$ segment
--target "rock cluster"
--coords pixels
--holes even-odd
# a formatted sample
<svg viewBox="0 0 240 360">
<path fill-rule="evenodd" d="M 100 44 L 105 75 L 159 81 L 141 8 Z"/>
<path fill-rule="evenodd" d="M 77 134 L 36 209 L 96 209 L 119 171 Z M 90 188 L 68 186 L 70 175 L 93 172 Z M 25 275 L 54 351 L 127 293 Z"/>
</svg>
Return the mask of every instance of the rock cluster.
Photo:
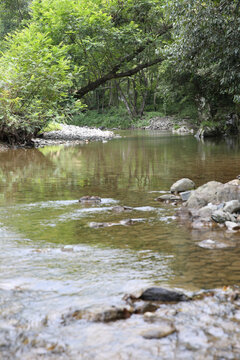
<svg viewBox="0 0 240 360">
<path fill-rule="evenodd" d="M 233 181 L 225 184 L 219 183 L 221 182 L 211 181 L 199 187 L 199 188 L 192 192 L 189 198 L 186 202 L 186 206 L 189 210 L 193 221 L 199 220 L 206 223 L 212 221 L 217 224 L 224 225 L 228 230 L 232 231 L 236 231 L 240 230 L 240 182 L 238 179 L 233 186 Z"/>
<path fill-rule="evenodd" d="M 43 134 L 43 138 L 46 139 L 50 139 L 54 140 L 54 139 L 70 141 L 79 140 L 94 140 L 111 139 L 115 137 L 114 133 L 111 131 L 104 130 L 106 131 L 104 131 L 96 128 L 82 127 L 71 125 L 61 124 L 61 130 L 59 130 L 48 132 Z"/>
<path fill-rule="evenodd" d="M 240 231 L 240 182 L 239 175 L 236 179 L 232 180 L 225 184 L 215 181 L 211 181 L 201 186 L 194 190 L 195 186 L 194 182 L 187 178 L 180 179 L 171 186 L 170 193 L 159 196 L 156 200 L 161 201 L 177 203 L 183 202 L 183 206 L 178 213 L 183 220 L 191 220 L 193 228 L 197 229 L 203 226 L 212 226 L 216 224 L 223 226 L 230 231 Z"/>
</svg>

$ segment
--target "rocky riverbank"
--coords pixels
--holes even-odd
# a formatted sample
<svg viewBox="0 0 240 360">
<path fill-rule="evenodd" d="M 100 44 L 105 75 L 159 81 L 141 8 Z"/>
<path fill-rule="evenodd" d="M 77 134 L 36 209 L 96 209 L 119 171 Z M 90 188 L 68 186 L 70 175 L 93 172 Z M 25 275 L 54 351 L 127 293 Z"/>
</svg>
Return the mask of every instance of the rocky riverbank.
<svg viewBox="0 0 240 360">
<path fill-rule="evenodd" d="M 35 147 L 40 147 L 50 145 L 66 144 L 68 143 L 72 144 L 75 143 L 75 144 L 92 141 L 106 141 L 115 138 L 120 136 L 113 133 L 113 131 L 106 130 L 102 130 L 97 128 L 81 127 L 72 125 L 60 124 L 61 128 L 60 130 L 57 130 L 43 133 L 38 137 L 33 140 Z"/>
<path fill-rule="evenodd" d="M 216 181 L 211 181 L 195 189 L 195 184 L 192 180 L 185 178 L 181 179 L 172 185 L 170 189 L 170 193 L 162 195 L 155 200 L 179 205 L 177 212 L 178 217 L 182 223 L 196 230 L 207 229 L 215 230 L 220 229 L 232 234 L 239 233 L 240 229 L 240 176 L 238 175 L 236 179 L 230 181 L 224 184 Z M 210 238 L 207 238 L 198 245 L 205 248 L 214 249 L 227 247 L 231 247 L 232 243 L 230 241 L 225 243 L 214 240 Z"/>
<path fill-rule="evenodd" d="M 175 134 L 185 135 L 188 134 L 194 134 L 196 131 L 195 127 L 191 122 L 189 119 L 185 119 L 179 120 L 172 116 L 167 116 L 165 117 L 156 117 L 151 119 L 149 125 L 144 128 L 144 129 L 148 130 L 169 131 Z"/>
</svg>

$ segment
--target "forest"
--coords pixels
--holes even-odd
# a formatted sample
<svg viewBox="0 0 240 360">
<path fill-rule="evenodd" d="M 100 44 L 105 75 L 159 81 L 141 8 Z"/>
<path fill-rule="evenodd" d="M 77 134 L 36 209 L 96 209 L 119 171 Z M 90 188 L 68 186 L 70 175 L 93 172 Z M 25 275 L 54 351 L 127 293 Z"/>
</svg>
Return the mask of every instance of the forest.
<svg viewBox="0 0 240 360">
<path fill-rule="evenodd" d="M 199 126 L 219 124 L 224 127 L 231 117 L 240 114 L 240 4 L 238 0 L 95 0 L 2 0 L 0 6 L 0 139 L 12 143 L 26 143 L 51 121 L 80 125 L 96 125 L 129 127 L 157 114 L 161 116 L 174 115 L 179 118 L 187 118 Z"/>
</svg>

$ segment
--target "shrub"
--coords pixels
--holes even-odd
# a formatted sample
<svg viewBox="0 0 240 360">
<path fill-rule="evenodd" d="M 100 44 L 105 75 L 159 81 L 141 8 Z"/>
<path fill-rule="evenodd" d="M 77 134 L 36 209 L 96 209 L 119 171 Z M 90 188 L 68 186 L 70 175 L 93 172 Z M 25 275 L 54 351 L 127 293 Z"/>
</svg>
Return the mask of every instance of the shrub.
<svg viewBox="0 0 240 360">
<path fill-rule="evenodd" d="M 59 47 L 52 45 L 51 40 L 44 35 L 32 29 L 27 28 L 19 33 L 15 33 L 8 38 L 8 50 L 4 53 L 0 59 L 0 139 L 12 143 L 28 143 L 32 137 L 36 135 L 54 117 L 61 116 L 61 102 L 66 96 L 67 90 L 71 85 L 71 76 L 69 73 L 69 65 L 66 59 L 66 47 Z"/>
</svg>

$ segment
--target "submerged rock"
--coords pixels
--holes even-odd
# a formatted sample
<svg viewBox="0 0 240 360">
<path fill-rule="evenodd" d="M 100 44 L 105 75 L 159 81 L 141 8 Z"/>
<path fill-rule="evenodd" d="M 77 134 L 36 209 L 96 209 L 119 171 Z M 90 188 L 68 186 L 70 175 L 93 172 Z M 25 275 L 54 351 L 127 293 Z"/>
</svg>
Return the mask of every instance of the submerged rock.
<svg viewBox="0 0 240 360">
<path fill-rule="evenodd" d="M 94 229 L 108 227 L 110 226 L 113 226 L 113 224 L 105 222 L 90 222 L 89 225 L 90 228 L 96 228 Z"/>
<path fill-rule="evenodd" d="M 198 243 L 198 246 L 202 248 L 213 250 L 214 249 L 221 249 L 231 247 L 233 247 L 234 246 L 230 243 L 228 244 L 220 242 L 211 239 L 207 239 Z"/>
<path fill-rule="evenodd" d="M 120 307 L 112 306 L 101 305 L 97 306 L 93 306 L 89 308 L 81 310 L 77 310 L 63 317 L 63 322 L 67 322 L 66 323 L 70 320 L 79 320 L 84 319 L 89 321 L 98 322 L 106 322 L 115 321 L 123 319 L 126 319 L 130 317 L 132 313 L 131 309 L 126 307 Z"/>
<path fill-rule="evenodd" d="M 123 221 L 122 219 L 119 223 L 119 225 L 128 226 L 133 225 L 137 223 L 142 222 L 145 220 L 143 219 L 124 219 Z"/>
<path fill-rule="evenodd" d="M 143 222 L 145 220 L 143 219 L 125 219 L 115 223 L 105 222 L 91 222 L 88 224 L 90 228 L 95 228 L 95 229 L 107 227 L 117 226 L 121 225 L 122 226 L 128 226 L 133 225 L 137 223 Z"/>
<path fill-rule="evenodd" d="M 190 179 L 186 178 L 182 178 L 173 184 L 170 189 L 171 192 L 174 193 L 176 192 L 177 193 L 188 191 L 194 189 L 196 187 L 194 182 Z"/>
<path fill-rule="evenodd" d="M 155 199 L 157 201 L 176 201 L 181 200 L 181 197 L 176 195 L 170 194 L 164 194 L 166 195 L 162 195 Z"/>
<path fill-rule="evenodd" d="M 124 206 L 116 205 L 118 206 L 114 206 L 112 209 L 113 212 L 120 213 L 125 212 L 129 212 L 135 210 L 131 207 Z"/>
<path fill-rule="evenodd" d="M 185 294 L 175 291 L 162 288 L 154 287 L 152 287 L 144 291 L 140 297 L 141 300 L 148 301 L 152 301 L 171 302 L 187 301 L 189 299 L 188 298 Z"/>
<path fill-rule="evenodd" d="M 80 198 L 79 202 L 84 203 L 99 203 L 101 202 L 101 198 L 97 196 L 84 196 Z"/>
</svg>

